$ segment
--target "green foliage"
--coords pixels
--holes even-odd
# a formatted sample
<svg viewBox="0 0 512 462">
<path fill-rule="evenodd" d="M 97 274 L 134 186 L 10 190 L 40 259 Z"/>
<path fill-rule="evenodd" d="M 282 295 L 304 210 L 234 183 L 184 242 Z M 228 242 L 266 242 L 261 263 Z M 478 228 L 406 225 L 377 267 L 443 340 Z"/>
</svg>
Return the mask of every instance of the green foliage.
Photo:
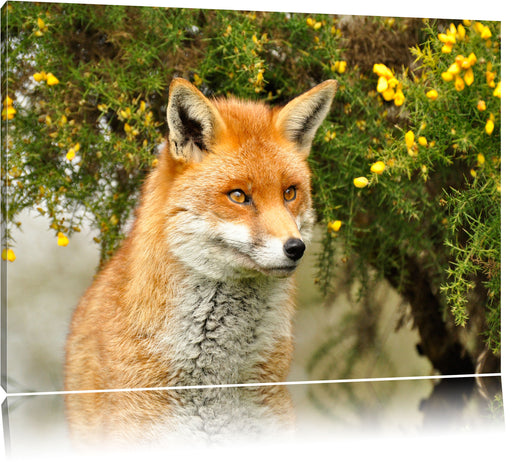
<svg viewBox="0 0 512 462">
<path fill-rule="evenodd" d="M 102 260 L 106 262 L 117 246 L 136 203 L 141 182 L 155 161 L 155 148 L 166 134 L 165 113 L 167 86 L 175 75 L 190 79 L 207 95 L 230 95 L 282 103 L 327 78 L 336 78 L 341 86 L 330 114 L 318 133 L 310 161 L 314 174 L 314 200 L 323 231 L 323 249 L 318 260 L 318 282 L 325 295 L 332 290 L 332 277 L 347 258 L 355 261 L 353 277 L 365 282 L 370 267 L 394 282 L 400 292 L 415 279 L 410 264 L 413 259 L 429 276 L 436 293 L 442 290 L 444 306 L 456 323 L 464 326 L 471 317 L 470 301 L 478 299 L 479 311 L 486 314 L 485 339 L 497 354 L 500 348 L 500 97 L 493 95 L 500 86 L 500 23 L 475 23 L 450 27 L 448 23 L 375 18 L 360 24 L 371 29 L 373 36 L 402 37 L 417 44 L 398 67 L 394 51 L 376 55 L 351 53 L 349 33 L 359 21 L 338 16 L 63 4 L 19 3 L 8 3 L 1 13 L 8 16 L 3 52 L 9 63 L 2 81 L 2 94 L 10 96 L 15 113 L 4 117 L 2 131 L 7 148 L 3 151 L 2 176 L 4 189 L 3 218 L 8 224 L 4 238 L 7 248 L 15 247 L 10 231 L 22 209 L 36 210 L 48 218 L 50 228 L 70 238 L 88 221 L 96 231 Z M 454 62 L 460 62 L 459 73 L 446 74 Z M 369 183 L 357 188 L 353 179 L 364 177 Z M 368 62 L 390 66 L 368 70 Z M 384 170 L 370 169 L 377 162 L 383 162 Z"/>
<path fill-rule="evenodd" d="M 357 108 L 357 116 L 336 114 L 332 118 L 342 122 L 333 128 L 339 136 L 331 140 L 319 140 L 319 158 L 315 159 L 318 198 L 327 221 L 339 220 L 343 223 L 338 233 L 326 228 L 323 261 L 332 264 L 333 234 L 342 240 L 345 258 L 355 252 L 359 261 L 360 278 L 369 263 L 387 277 L 397 278 L 399 290 L 415 278 L 408 271 L 411 258 L 428 271 L 433 286 L 439 287 L 445 295 L 444 305 L 453 313 L 455 324 L 465 326 L 468 318 L 470 300 L 478 298 L 478 311 L 487 315 L 486 341 L 497 355 L 500 349 L 500 98 L 497 91 L 500 73 L 499 23 L 489 24 L 492 39 L 483 39 L 479 30 L 486 26 L 476 23 L 464 27 L 464 38 L 457 37 L 451 51 L 443 51 L 434 23 L 426 22 L 427 40 L 413 50 L 417 60 L 409 68 L 395 74 L 406 100 L 398 109 L 392 99 L 379 109 L 381 95 L 364 94 L 360 89 L 355 90 L 359 99 L 351 95 L 352 109 Z M 445 73 L 453 63 L 468 58 L 473 52 L 477 59 L 470 67 L 474 79 L 458 89 Z M 328 275 L 333 272 L 320 264 L 319 280 L 326 292 L 330 289 Z M 356 189 L 351 179 L 361 176 L 370 180 L 367 187 Z M 382 173 L 372 173 L 370 167 L 379 160 L 386 166 Z M 466 70 L 462 68 L 457 75 L 463 82 Z M 344 153 L 337 160 L 334 153 Z M 493 130 L 487 123 L 493 120 Z"/>
</svg>

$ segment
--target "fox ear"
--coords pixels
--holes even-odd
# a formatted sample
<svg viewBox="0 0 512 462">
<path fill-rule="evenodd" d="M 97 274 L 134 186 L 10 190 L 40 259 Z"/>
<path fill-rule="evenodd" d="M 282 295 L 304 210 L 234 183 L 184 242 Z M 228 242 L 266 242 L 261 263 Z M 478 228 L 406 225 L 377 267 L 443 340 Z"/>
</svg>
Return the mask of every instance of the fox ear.
<svg viewBox="0 0 512 462">
<path fill-rule="evenodd" d="M 169 146 L 171 154 L 176 158 L 187 161 L 201 161 L 208 151 L 213 142 L 215 135 L 223 122 L 221 117 L 216 109 L 208 99 L 191 83 L 181 78 L 174 78 L 169 88 L 169 98 L 167 110 L 167 120 L 169 128 Z"/>
<path fill-rule="evenodd" d="M 313 139 L 318 128 L 326 116 L 333 100 L 338 86 L 336 80 L 327 80 L 292 100 L 279 111 L 276 123 L 277 127 L 285 137 L 296 144 L 301 152 L 308 156 Z"/>
</svg>

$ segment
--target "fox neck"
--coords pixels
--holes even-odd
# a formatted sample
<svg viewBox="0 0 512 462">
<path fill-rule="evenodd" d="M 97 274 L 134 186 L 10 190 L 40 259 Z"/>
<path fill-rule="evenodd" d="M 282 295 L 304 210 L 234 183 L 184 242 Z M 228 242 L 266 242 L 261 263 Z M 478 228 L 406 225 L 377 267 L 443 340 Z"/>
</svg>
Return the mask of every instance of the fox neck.
<svg viewBox="0 0 512 462">
<path fill-rule="evenodd" d="M 183 289 L 173 297 L 170 323 L 165 342 L 169 348 L 170 358 L 173 365 L 172 369 L 180 372 L 175 376 L 173 385 L 211 385 L 245 383 L 251 383 L 261 381 L 260 369 L 268 359 L 266 355 L 279 348 L 278 342 L 289 340 L 291 336 L 291 307 L 289 302 L 290 292 L 294 282 L 290 279 L 262 278 L 220 281 L 206 278 L 197 274 L 188 277 L 183 283 Z"/>
</svg>

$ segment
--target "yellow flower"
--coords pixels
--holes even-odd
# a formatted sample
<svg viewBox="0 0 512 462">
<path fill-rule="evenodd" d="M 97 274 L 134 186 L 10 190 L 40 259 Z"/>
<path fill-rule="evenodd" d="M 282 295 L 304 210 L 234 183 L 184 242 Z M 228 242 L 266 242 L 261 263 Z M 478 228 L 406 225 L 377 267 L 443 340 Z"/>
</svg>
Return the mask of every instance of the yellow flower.
<svg viewBox="0 0 512 462">
<path fill-rule="evenodd" d="M 72 160 L 75 158 L 76 153 L 80 148 L 80 143 L 76 143 L 73 147 L 69 149 L 66 155 L 67 160 L 71 161 Z"/>
<path fill-rule="evenodd" d="M 256 77 L 256 84 L 259 85 L 263 82 L 263 80 L 264 70 L 260 69 Z"/>
<path fill-rule="evenodd" d="M 13 100 L 7 95 L 5 99 L 4 98 L 3 106 L 6 107 L 12 106 L 13 102 Z"/>
<path fill-rule="evenodd" d="M 3 108 L 1 115 L 3 120 L 11 120 L 13 119 L 16 112 L 16 110 L 14 107 L 10 106 Z"/>
<path fill-rule="evenodd" d="M 194 83 L 196 86 L 200 86 L 201 85 L 203 81 L 201 77 L 196 73 L 194 75 Z M 254 35 L 253 37 L 255 37 Z"/>
<path fill-rule="evenodd" d="M 333 65 L 331 66 L 331 70 L 334 72 L 336 72 L 341 74 L 345 72 L 347 64 L 346 61 L 335 61 Z"/>
<path fill-rule="evenodd" d="M 382 92 L 382 96 L 385 101 L 390 101 L 394 99 L 395 95 L 395 91 L 393 88 L 389 88 Z"/>
<path fill-rule="evenodd" d="M 494 124 L 493 120 L 489 119 L 488 119 L 485 126 L 485 132 L 489 135 L 491 135 L 494 129 Z"/>
<path fill-rule="evenodd" d="M 467 58 L 462 55 L 457 55 L 454 61 L 446 71 L 441 74 L 441 77 L 448 82 L 455 79 L 455 87 L 457 91 L 462 91 L 466 85 L 470 86 L 474 81 L 474 75 L 471 67 L 477 62 L 476 54 L 471 53 Z M 461 70 L 465 70 L 463 78 L 459 77 Z"/>
<path fill-rule="evenodd" d="M 440 33 L 439 35 L 438 33 L 438 37 L 441 42 L 445 44 L 450 44 L 452 45 L 456 43 L 456 39 L 455 35 L 448 33 Z"/>
<path fill-rule="evenodd" d="M 331 34 L 337 38 L 340 38 L 342 36 L 342 32 L 341 30 L 337 28 L 333 25 L 331 28 Z"/>
<path fill-rule="evenodd" d="M 496 87 L 493 93 L 493 96 L 500 98 L 501 98 L 501 80 L 496 86 Z"/>
<path fill-rule="evenodd" d="M 47 31 L 48 30 L 48 26 L 47 26 L 42 18 L 38 17 L 37 20 L 37 24 L 38 28 L 39 29 L 34 32 L 37 37 L 40 37 L 44 35 L 43 33 Z"/>
<path fill-rule="evenodd" d="M 400 106 L 404 103 L 405 99 L 404 95 L 401 89 L 398 89 L 395 94 L 393 99 L 396 106 Z"/>
<path fill-rule="evenodd" d="M 4 108 L 1 113 L 3 121 L 4 120 L 11 120 L 13 119 L 16 112 L 16 111 L 11 105 L 10 107 Z"/>
<path fill-rule="evenodd" d="M 388 79 L 388 85 L 390 88 L 394 88 L 398 86 L 399 86 L 399 82 L 394 76 Z"/>
<path fill-rule="evenodd" d="M 16 256 L 13 250 L 11 249 L 4 248 L 1 255 L 3 260 L 5 260 L 11 262 L 15 261 L 16 257 Z"/>
<path fill-rule="evenodd" d="M 336 137 L 336 132 L 331 132 L 329 129 L 326 133 L 325 138 L 324 136 L 325 141 L 329 142 L 330 141 Z"/>
<path fill-rule="evenodd" d="M 480 166 L 484 164 L 485 162 L 485 158 L 483 154 L 481 153 L 480 152 L 477 156 L 477 161 Z"/>
<path fill-rule="evenodd" d="M 459 39 L 460 40 L 464 40 L 466 33 L 466 31 L 463 25 L 461 24 L 460 23 L 457 27 L 457 35 Z"/>
<path fill-rule="evenodd" d="M 461 77 L 457 75 L 455 78 L 455 88 L 457 91 L 461 91 L 464 89 L 465 85 L 464 81 Z"/>
<path fill-rule="evenodd" d="M 336 220 L 334 221 L 330 221 L 327 226 L 329 231 L 336 232 L 338 232 L 341 227 L 342 223 L 340 220 Z"/>
<path fill-rule="evenodd" d="M 380 76 L 378 80 L 377 86 L 377 90 L 380 94 L 388 89 L 388 81 L 384 76 Z"/>
<path fill-rule="evenodd" d="M 450 73 L 446 71 L 441 74 L 442 79 L 447 82 L 452 81 L 454 77 L 453 74 Z"/>
<path fill-rule="evenodd" d="M 70 148 L 67 153 L 66 156 L 67 160 L 71 161 L 72 160 L 75 158 L 76 152 L 74 148 Z"/>
<path fill-rule="evenodd" d="M 130 118 L 131 114 L 131 110 L 128 106 L 126 109 L 120 111 L 119 113 L 122 119 L 126 119 Z"/>
<path fill-rule="evenodd" d="M 494 81 L 496 74 L 495 72 L 490 71 L 486 71 L 486 81 L 489 87 L 494 88 L 495 88 L 496 85 Z"/>
<path fill-rule="evenodd" d="M 447 72 L 453 75 L 460 73 L 461 69 L 460 65 L 456 62 L 452 64 L 451 65 L 447 70 Z"/>
<path fill-rule="evenodd" d="M 309 16 L 306 20 L 307 25 L 315 30 L 317 30 L 321 28 L 322 27 L 322 23 L 317 21 L 314 19 L 310 17 Z"/>
<path fill-rule="evenodd" d="M 475 54 L 472 52 L 468 57 L 468 61 L 470 66 L 472 66 L 477 62 L 477 58 Z"/>
<path fill-rule="evenodd" d="M 413 157 L 417 156 L 418 150 L 417 146 L 415 142 L 415 140 L 414 142 L 415 137 L 414 133 L 412 131 L 408 131 L 405 135 L 405 140 L 408 154 Z"/>
<path fill-rule="evenodd" d="M 55 85 L 59 83 L 59 81 L 52 73 L 48 73 L 47 75 L 47 79 L 46 80 L 48 85 L 53 86 L 51 85 Z"/>
<path fill-rule="evenodd" d="M 371 172 L 378 174 L 382 174 L 386 167 L 385 163 L 381 161 L 376 161 L 378 162 L 373 163 L 371 167 Z"/>
<path fill-rule="evenodd" d="M 410 130 L 405 134 L 405 140 L 407 148 L 410 149 L 413 147 L 414 143 L 415 137 L 414 133 Z"/>
<path fill-rule="evenodd" d="M 377 84 L 377 90 L 387 102 L 393 100 L 396 106 L 400 106 L 404 103 L 405 99 L 404 95 L 401 89 L 401 85 L 388 67 L 380 63 L 376 63 L 373 67 L 373 72 L 377 74 L 379 77 Z"/>
<path fill-rule="evenodd" d="M 429 91 L 426 94 L 427 98 L 433 101 L 437 99 L 438 97 L 438 92 L 434 89 Z"/>
<path fill-rule="evenodd" d="M 358 177 L 353 180 L 354 186 L 358 188 L 363 188 L 367 186 L 369 181 L 368 180 L 366 177 L 362 176 L 363 177 Z"/>
<path fill-rule="evenodd" d="M 374 64 L 373 68 L 373 72 L 377 74 L 377 75 L 381 77 L 385 77 L 386 79 L 390 79 L 394 77 L 392 72 L 388 67 L 383 64 Z"/>
<path fill-rule="evenodd" d="M 490 38 L 492 35 L 492 34 L 488 26 L 484 26 L 479 30 L 481 38 L 485 40 Z"/>
<path fill-rule="evenodd" d="M 476 178 L 477 174 L 475 170 L 473 168 L 472 170 L 471 168 L 470 173 L 473 178 Z"/>
<path fill-rule="evenodd" d="M 460 29 L 457 29 L 454 24 L 450 24 L 449 29 L 444 33 L 437 34 L 439 39 L 443 44 L 442 51 L 444 53 L 451 53 L 453 46 L 456 42 L 457 38 L 463 39 L 465 35 L 465 31 L 460 31 Z"/>
<path fill-rule="evenodd" d="M 418 138 L 418 142 L 421 146 L 426 147 L 428 144 L 428 142 L 426 138 L 427 137 L 421 136 Z"/>
<path fill-rule="evenodd" d="M 59 232 L 58 235 L 58 239 L 57 244 L 60 246 L 64 247 L 68 245 L 69 244 L 69 240 L 68 237 L 61 232 Z"/>
<path fill-rule="evenodd" d="M 152 122 L 153 114 L 151 111 L 147 113 L 146 112 L 144 124 L 145 126 L 149 126 Z"/>
<path fill-rule="evenodd" d="M 474 81 L 474 77 L 473 70 L 470 68 L 466 70 L 466 71 L 464 74 L 463 79 L 467 86 L 470 86 Z"/>
<path fill-rule="evenodd" d="M 485 101 L 481 100 L 479 100 L 477 104 L 477 110 L 481 112 L 486 110 L 486 105 Z"/>
</svg>

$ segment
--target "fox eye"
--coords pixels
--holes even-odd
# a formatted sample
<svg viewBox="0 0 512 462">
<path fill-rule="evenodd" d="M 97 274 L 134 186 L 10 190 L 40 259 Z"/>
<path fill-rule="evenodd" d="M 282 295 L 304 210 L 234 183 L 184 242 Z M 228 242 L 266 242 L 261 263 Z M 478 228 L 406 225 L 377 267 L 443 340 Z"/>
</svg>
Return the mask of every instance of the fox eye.
<svg viewBox="0 0 512 462">
<path fill-rule="evenodd" d="M 296 188 L 295 186 L 291 186 L 285 190 L 283 195 L 285 200 L 285 201 L 289 202 L 294 200 L 295 199 L 297 194 Z"/>
<path fill-rule="evenodd" d="M 233 202 L 239 204 L 246 204 L 250 202 L 250 198 L 241 190 L 239 189 L 235 189 L 237 190 L 230 191 L 228 194 L 229 199 Z"/>
</svg>

